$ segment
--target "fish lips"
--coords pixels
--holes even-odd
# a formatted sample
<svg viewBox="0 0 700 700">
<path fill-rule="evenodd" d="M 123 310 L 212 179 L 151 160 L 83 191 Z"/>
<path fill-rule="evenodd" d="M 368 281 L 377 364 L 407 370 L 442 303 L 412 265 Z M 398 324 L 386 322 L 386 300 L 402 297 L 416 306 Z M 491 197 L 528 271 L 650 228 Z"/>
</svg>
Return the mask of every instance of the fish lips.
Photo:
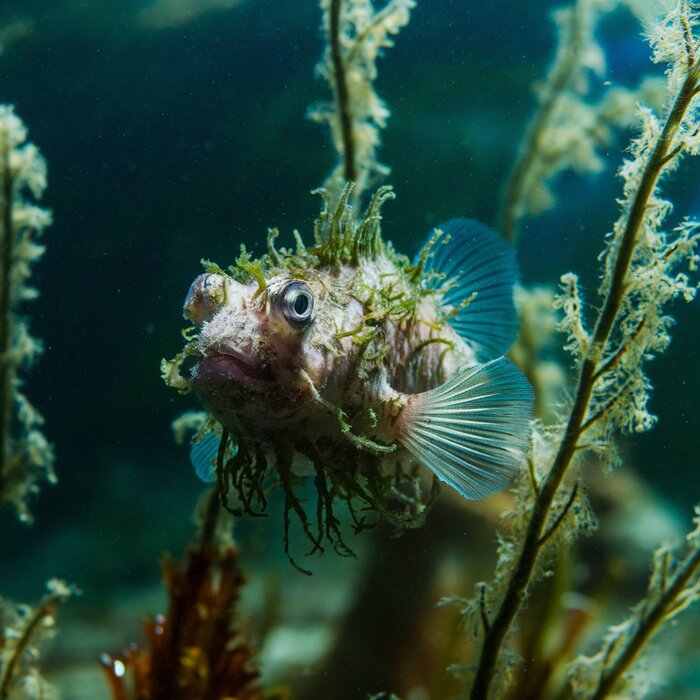
<svg viewBox="0 0 700 700">
<path fill-rule="evenodd" d="M 266 384 L 273 381 L 273 377 L 269 367 L 255 360 L 232 351 L 224 350 L 205 354 L 201 356 L 197 363 L 194 378 L 197 383 L 204 384 L 224 382 L 249 385 Z"/>
</svg>

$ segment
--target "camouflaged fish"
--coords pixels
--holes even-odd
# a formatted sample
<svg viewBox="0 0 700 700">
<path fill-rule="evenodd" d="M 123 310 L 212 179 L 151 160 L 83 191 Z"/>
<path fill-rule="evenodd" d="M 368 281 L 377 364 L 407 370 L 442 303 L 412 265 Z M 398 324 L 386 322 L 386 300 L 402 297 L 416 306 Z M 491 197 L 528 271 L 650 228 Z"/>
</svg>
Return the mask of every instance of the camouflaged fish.
<svg viewBox="0 0 700 700">
<path fill-rule="evenodd" d="M 281 486 L 286 494 L 285 524 L 293 510 L 317 546 L 324 536 L 336 544 L 341 541 L 332 507 L 336 500 L 345 500 L 359 528 L 365 526 L 367 509 L 394 523 L 411 524 L 421 512 L 421 464 L 467 499 L 483 498 L 506 487 L 523 462 L 528 441 L 532 391 L 522 374 L 503 356 L 514 340 L 518 325 L 512 297 L 517 272 L 514 254 L 497 233 L 470 219 L 453 219 L 436 228 L 413 263 L 381 240 L 379 207 L 392 193 L 388 187 L 378 191 L 364 218 L 353 221 L 347 190 L 334 208 L 328 200 L 315 226 L 315 245 L 306 248 L 296 233 L 296 251 L 276 250 L 272 231 L 266 256 L 254 263 L 245 252 L 227 272 L 211 266 L 191 284 L 183 313 L 198 329 L 183 353 L 171 363 L 164 363 L 164 374 L 175 387 L 193 389 L 212 416 L 192 447 L 192 461 L 204 480 L 217 479 L 224 495 L 232 491 L 245 510 L 263 507 L 270 487 Z M 316 475 L 318 531 L 313 532 L 293 486 L 306 474 Z M 183 377 L 180 367 L 188 355 L 197 358 L 190 378 Z"/>
</svg>

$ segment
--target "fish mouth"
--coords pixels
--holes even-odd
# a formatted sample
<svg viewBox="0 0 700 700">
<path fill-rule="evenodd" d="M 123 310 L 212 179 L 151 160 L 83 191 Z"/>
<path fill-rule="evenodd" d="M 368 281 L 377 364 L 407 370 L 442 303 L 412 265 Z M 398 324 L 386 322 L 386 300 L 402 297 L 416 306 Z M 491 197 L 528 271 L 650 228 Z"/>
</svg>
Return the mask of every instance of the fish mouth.
<svg viewBox="0 0 700 700">
<path fill-rule="evenodd" d="M 197 379 L 202 380 L 221 379 L 238 383 L 263 382 L 271 382 L 273 378 L 270 368 L 259 361 L 231 348 L 220 346 L 201 356 L 197 364 Z"/>
</svg>

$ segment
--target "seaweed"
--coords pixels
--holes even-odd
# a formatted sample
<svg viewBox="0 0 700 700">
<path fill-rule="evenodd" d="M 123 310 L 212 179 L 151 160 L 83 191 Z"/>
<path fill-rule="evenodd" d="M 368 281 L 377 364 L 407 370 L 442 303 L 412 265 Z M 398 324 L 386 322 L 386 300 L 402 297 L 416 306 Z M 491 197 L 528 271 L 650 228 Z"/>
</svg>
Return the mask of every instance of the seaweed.
<svg viewBox="0 0 700 700">
<path fill-rule="evenodd" d="M 240 568 L 238 551 L 229 538 L 230 522 L 221 516 L 217 493 L 208 493 L 203 500 L 204 513 L 197 540 L 187 549 L 183 562 L 176 562 L 166 555 L 161 562 L 164 584 L 168 594 L 168 612 L 149 617 L 143 623 L 146 645 L 131 644 L 123 654 L 116 656 L 102 654 L 100 660 L 114 700 L 212 700 L 233 697 L 243 700 L 258 700 L 263 697 L 257 682 L 259 674 L 252 661 L 253 654 L 234 619 L 244 578 Z"/>
<path fill-rule="evenodd" d="M 616 129 L 631 126 L 634 121 L 634 105 L 639 102 L 655 105 L 663 104 L 663 79 L 648 76 L 634 89 L 608 83 L 601 89 L 595 84 L 604 72 L 606 60 L 604 51 L 597 39 L 596 32 L 604 17 L 619 7 L 629 5 L 623 0 L 613 0 L 603 3 L 596 0 L 578 0 L 570 5 L 557 8 L 552 14 L 558 40 L 554 59 L 545 79 L 537 89 L 538 106 L 526 130 L 514 165 L 505 187 L 496 227 L 509 242 L 517 242 L 520 223 L 524 217 L 540 214 L 556 205 L 556 196 L 552 188 L 556 178 L 568 169 L 580 174 L 599 172 L 605 166 L 600 150 L 610 144 Z M 641 4 L 630 9 L 640 12 L 645 8 Z"/>
<path fill-rule="evenodd" d="M 687 535 L 686 553 L 680 559 L 669 544 L 661 545 L 654 553 L 652 570 L 646 597 L 634 606 L 629 617 L 622 622 L 610 627 L 605 636 L 600 650 L 592 656 L 580 656 L 570 664 L 569 675 L 574 694 L 578 697 L 586 697 L 592 700 L 602 700 L 612 693 L 632 692 L 636 684 L 636 680 L 630 669 L 649 641 L 661 630 L 662 626 L 700 599 L 700 507 L 695 508 L 694 529 Z"/>
<path fill-rule="evenodd" d="M 43 349 L 42 343 L 30 335 L 28 318 L 22 315 L 23 304 L 36 298 L 39 292 L 29 284 L 33 265 L 42 257 L 46 248 L 38 241 L 51 222 L 51 213 L 35 204 L 46 188 L 46 163 L 35 145 L 27 141 L 27 129 L 10 105 L 1 105 L 0 110 L 0 506 L 11 506 L 21 523 L 32 523 L 33 516 L 29 508 L 29 498 L 39 491 L 39 481 L 56 482 L 53 449 L 42 432 L 43 419 L 22 391 L 22 373 L 29 369 Z M 44 640 L 50 638 L 56 631 L 55 620 L 58 607 L 78 590 L 58 579 L 50 579 L 47 584 L 48 593 L 35 608 L 0 598 L 0 700 L 18 700 L 22 698 L 53 697 L 56 691 L 42 677 L 39 670 L 39 648 Z"/>
<path fill-rule="evenodd" d="M 56 696 L 55 689 L 44 680 L 39 671 L 37 661 L 39 655 L 38 648 L 56 633 L 56 616 L 59 606 L 71 596 L 77 594 L 77 589 L 58 579 L 51 579 L 47 584 L 47 593 L 34 608 L 23 604 L 19 605 L 0 598 L 0 700 L 32 700 L 36 698 L 49 699 Z"/>
<path fill-rule="evenodd" d="M 42 350 L 42 344 L 30 335 L 27 320 L 20 315 L 22 303 L 35 299 L 39 292 L 28 284 L 32 265 L 43 256 L 44 248 L 38 240 L 51 222 L 51 213 L 33 203 L 27 194 L 38 200 L 46 186 L 46 163 L 36 147 L 26 141 L 27 129 L 10 106 L 4 105 L 0 107 L 0 428 L 0 504 L 11 504 L 23 522 L 30 522 L 32 518 L 28 505 L 28 498 L 37 491 L 39 481 L 56 482 L 53 450 L 41 430 L 43 419 L 21 390 L 22 384 L 21 371 L 30 367 Z"/>
<path fill-rule="evenodd" d="M 504 516 L 508 534 L 500 537 L 494 580 L 476 583 L 474 598 L 460 602 L 477 650 L 474 663 L 454 664 L 472 698 L 545 696 L 566 667 L 570 678 L 556 689 L 561 696 L 602 698 L 634 687 L 633 664 L 666 621 L 698 599 L 697 529 L 689 536 L 687 553 L 680 558 L 667 546 L 657 552 L 647 595 L 633 610 L 628 620 L 609 629 L 599 652 L 574 659 L 592 615 L 587 606 L 573 606 L 557 622 L 560 640 L 555 650 L 543 650 L 540 630 L 522 635 L 521 646 L 530 657 L 519 658 L 516 637 L 523 610 L 542 580 L 551 576 L 553 586 L 562 586 L 571 563 L 563 553 L 581 536 L 594 533 L 598 525 L 585 488 L 585 473 L 595 461 L 607 471 L 617 464 L 616 435 L 648 431 L 656 422 L 648 407 L 651 384 L 646 374 L 646 362 L 665 351 L 670 341 L 668 305 L 676 299 L 692 300 L 697 284 L 690 278 L 697 265 L 700 224 L 683 218 L 668 227 L 671 204 L 662 198 L 661 187 L 685 157 L 700 154 L 700 74 L 696 12 L 684 2 L 673 5 L 664 19 L 648 24 L 655 61 L 669 66 L 665 79 L 646 80 L 633 90 L 606 85 L 602 93 L 591 89 L 591 75 L 601 71 L 605 60 L 594 34 L 604 12 L 600 3 L 580 0 L 556 13 L 560 44 L 507 186 L 500 217 L 505 238 L 514 242 L 524 216 L 534 216 L 557 203 L 553 182 L 563 171 L 598 172 L 604 164 L 599 150 L 613 138 L 613 128 L 633 126 L 638 130 L 619 173 L 623 181 L 620 215 L 605 238 L 598 298 L 588 302 L 574 273 L 561 276 L 559 294 L 547 289 L 518 291 L 523 330 L 515 356 L 536 386 L 543 421 L 534 420 L 527 466 L 515 488 L 515 504 Z M 321 0 L 327 46 L 319 71 L 333 89 L 334 102 L 315 111 L 316 118 L 329 123 L 339 162 L 322 190 L 325 205 L 316 225 L 315 244 L 307 248 L 296 233 L 296 253 L 274 248 L 275 230 L 269 232 L 267 253 L 255 267 L 244 250 L 231 274 L 258 280 L 261 295 L 265 293 L 265 270 L 358 262 L 382 249 L 378 217 L 357 217 L 358 204 L 369 188 L 389 172 L 377 162 L 376 149 L 388 110 L 374 92 L 377 53 L 407 21 L 413 2 L 388 2 L 381 11 L 364 1 Z M 264 510 L 269 489 L 282 488 L 284 495 L 285 550 L 289 557 L 289 519 L 297 517 L 315 552 L 328 540 L 340 554 L 348 554 L 333 509 L 334 500 L 345 501 L 358 531 L 377 524 L 363 516 L 366 509 L 405 528 L 421 523 L 426 504 L 401 490 L 412 482 L 381 474 L 375 446 L 347 460 L 333 448 L 333 459 L 343 467 L 329 472 L 325 456 L 303 442 L 297 446 L 313 465 L 318 496 L 315 524 L 297 495 L 289 453 L 275 454 L 279 479 L 270 481 L 264 454 L 242 443 L 231 457 L 225 434 L 219 453 L 218 490 L 225 506 L 229 492 L 236 492 L 243 512 L 255 515 Z M 564 396 L 565 373 L 556 363 L 543 364 L 539 353 L 552 337 L 557 312 L 565 349 L 573 358 L 573 389 Z M 348 333 L 372 352 L 377 351 L 375 317 Z M 327 405 L 350 442 L 359 439 L 338 407 Z M 550 617 L 560 611 L 562 595 L 559 588 L 543 608 Z M 384 314 L 408 312 L 390 296 L 381 300 Z M 420 274 L 420 262 L 402 268 L 409 279 Z M 182 379 L 175 359 L 176 385 Z"/>
<path fill-rule="evenodd" d="M 644 363 L 668 347 L 671 320 L 664 307 L 678 296 L 691 301 L 697 287 L 680 267 L 695 271 L 700 231 L 698 223 L 684 219 L 667 233 L 661 229 L 672 208 L 660 195 L 660 183 L 676 169 L 682 156 L 699 154 L 698 99 L 700 92 L 700 61 L 697 57 L 696 16 L 683 2 L 674 6 L 662 21 L 654 25 L 652 43 L 654 61 L 667 63 L 667 103 L 660 116 L 645 106 L 638 109 L 639 133 L 631 145 L 631 156 L 619 170 L 624 183 L 621 212 L 602 254 L 601 302 L 589 331 L 584 316 L 588 308 L 580 296 L 576 275 L 564 274 L 557 304 L 565 314 L 560 328 L 566 333 L 578 376 L 572 398 L 556 424 L 548 429 L 534 425 L 529 484 L 521 484 L 511 516 L 511 535 L 501 542 L 494 583 L 480 585 L 468 609 L 480 622 L 474 628 L 482 644 L 471 682 L 471 697 L 477 699 L 503 693 L 519 661 L 508 645 L 515 623 L 536 580 L 545 574 L 560 547 L 594 525 L 581 494 L 577 473 L 585 455 L 595 453 L 607 468 L 617 462 L 613 439 L 615 432 L 641 432 L 654 426 L 655 418 L 646 410 L 651 385 L 644 372 Z M 630 645 L 616 641 L 607 643 L 599 686 L 578 692 L 581 697 L 606 698 L 641 647 L 680 601 L 694 601 L 697 554 L 692 552 L 681 563 L 670 558 L 652 580 L 664 579 L 666 583 L 650 587 L 650 596 L 640 605 L 635 633 L 629 634 Z"/>
<path fill-rule="evenodd" d="M 334 98 L 333 102 L 316 105 L 309 112 L 311 119 L 329 125 L 333 144 L 339 156 L 339 161 L 324 184 L 331 201 L 337 201 L 347 181 L 355 184 L 351 202 L 359 203 L 363 194 L 380 178 L 384 178 L 389 172 L 389 168 L 378 161 L 376 153 L 381 141 L 381 129 L 385 128 L 390 112 L 373 87 L 377 74 L 376 62 L 382 50 L 393 45 L 392 38 L 409 22 L 411 10 L 415 7 L 415 0 L 390 0 L 380 9 L 376 9 L 370 0 L 321 0 L 326 47 L 323 57 L 317 67 L 318 74 L 331 86 Z"/>
</svg>

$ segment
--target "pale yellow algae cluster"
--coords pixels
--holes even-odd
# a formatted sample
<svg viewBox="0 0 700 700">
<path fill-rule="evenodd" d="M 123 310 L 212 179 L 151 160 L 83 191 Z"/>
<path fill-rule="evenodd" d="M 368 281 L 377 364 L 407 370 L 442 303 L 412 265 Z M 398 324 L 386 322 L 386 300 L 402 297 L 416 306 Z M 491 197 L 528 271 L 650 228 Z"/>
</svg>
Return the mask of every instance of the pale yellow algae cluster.
<svg viewBox="0 0 700 700">
<path fill-rule="evenodd" d="M 700 42 L 698 15 L 684 2 L 674 4 L 664 18 L 649 27 L 654 62 L 667 64 L 664 106 L 658 112 L 644 105 L 636 109 L 637 134 L 618 173 L 624 182 L 619 214 L 600 256 L 602 271 L 599 298 L 590 303 L 582 296 L 576 274 L 564 274 L 555 306 L 564 314 L 559 327 L 567 337 L 566 349 L 574 356 L 575 387 L 551 426 L 534 423 L 529 466 L 517 490 L 515 507 L 507 514 L 510 535 L 501 539 L 494 581 L 477 584 L 475 597 L 463 604 L 480 652 L 470 674 L 471 698 L 501 697 L 523 664 L 509 644 L 523 606 L 535 582 L 550 572 L 564 545 L 597 527 L 580 484 L 581 468 L 590 465 L 589 455 L 596 455 L 606 468 L 618 462 L 613 439 L 618 432 L 641 432 L 653 427 L 655 419 L 646 408 L 651 387 L 644 364 L 667 348 L 672 320 L 666 309 L 673 299 L 693 300 L 698 282 L 691 278 L 699 261 L 700 223 L 686 219 L 667 225 L 673 207 L 661 194 L 661 185 L 684 157 L 700 155 Z M 629 620 L 610 628 L 599 653 L 573 661 L 568 670 L 574 697 L 600 700 L 616 692 L 638 692 L 632 664 L 661 625 L 700 597 L 700 540 L 696 526 L 681 558 L 667 545 L 657 551 L 647 597 L 635 607 Z"/>
<path fill-rule="evenodd" d="M 519 223 L 524 217 L 538 215 L 557 204 L 553 184 L 557 176 L 570 169 L 580 174 L 600 172 L 605 164 L 600 150 L 610 144 L 614 129 L 633 124 L 635 104 L 639 102 L 657 107 L 663 104 L 663 79 L 647 77 L 633 90 L 605 81 L 606 56 L 595 35 L 600 23 L 611 11 L 628 6 L 637 15 L 647 13 L 652 2 L 629 3 L 624 0 L 578 0 L 572 4 L 557 9 L 551 14 L 558 34 L 555 57 L 544 81 L 536 88 L 538 107 L 523 140 L 517 160 L 506 188 L 497 226 L 506 239 L 513 241 L 517 238 Z"/>
<path fill-rule="evenodd" d="M 57 691 L 41 675 L 37 666 L 39 655 L 39 647 L 56 633 L 55 617 L 59 605 L 76 593 L 75 589 L 58 579 L 52 579 L 47 582 L 47 593 L 35 607 L 22 604 L 15 604 L 0 597 L 0 699 L 5 700 L 54 700 L 59 697 Z"/>
<path fill-rule="evenodd" d="M 380 10 L 374 8 L 371 0 L 321 0 L 324 30 L 327 37 L 327 48 L 316 70 L 329 84 L 333 91 L 334 102 L 315 105 L 310 111 L 311 119 L 329 124 L 333 144 L 339 156 L 339 161 L 324 184 L 331 201 L 337 201 L 347 181 L 354 182 L 353 202 L 359 202 L 364 193 L 390 172 L 389 168 L 378 161 L 377 150 L 381 142 L 381 131 L 386 125 L 390 112 L 386 104 L 377 94 L 374 88 L 377 71 L 376 63 L 382 49 L 393 46 L 392 38 L 409 22 L 410 12 L 415 6 L 415 0 L 392 0 Z"/>
<path fill-rule="evenodd" d="M 55 481 L 53 451 L 40 429 L 44 420 L 21 391 L 21 372 L 30 366 L 42 349 L 41 343 L 30 335 L 27 320 L 21 316 L 22 304 L 35 298 L 39 294 L 29 283 L 32 265 L 44 254 L 44 247 L 38 241 L 51 220 L 50 212 L 35 205 L 31 200 L 40 198 L 46 186 L 46 164 L 36 146 L 26 141 L 27 133 L 25 126 L 10 106 L 0 106 L 0 319 L 0 502 L 10 503 L 16 510 L 20 519 L 26 521 L 31 519 L 27 502 L 30 495 L 36 491 L 38 480 Z"/>
</svg>

